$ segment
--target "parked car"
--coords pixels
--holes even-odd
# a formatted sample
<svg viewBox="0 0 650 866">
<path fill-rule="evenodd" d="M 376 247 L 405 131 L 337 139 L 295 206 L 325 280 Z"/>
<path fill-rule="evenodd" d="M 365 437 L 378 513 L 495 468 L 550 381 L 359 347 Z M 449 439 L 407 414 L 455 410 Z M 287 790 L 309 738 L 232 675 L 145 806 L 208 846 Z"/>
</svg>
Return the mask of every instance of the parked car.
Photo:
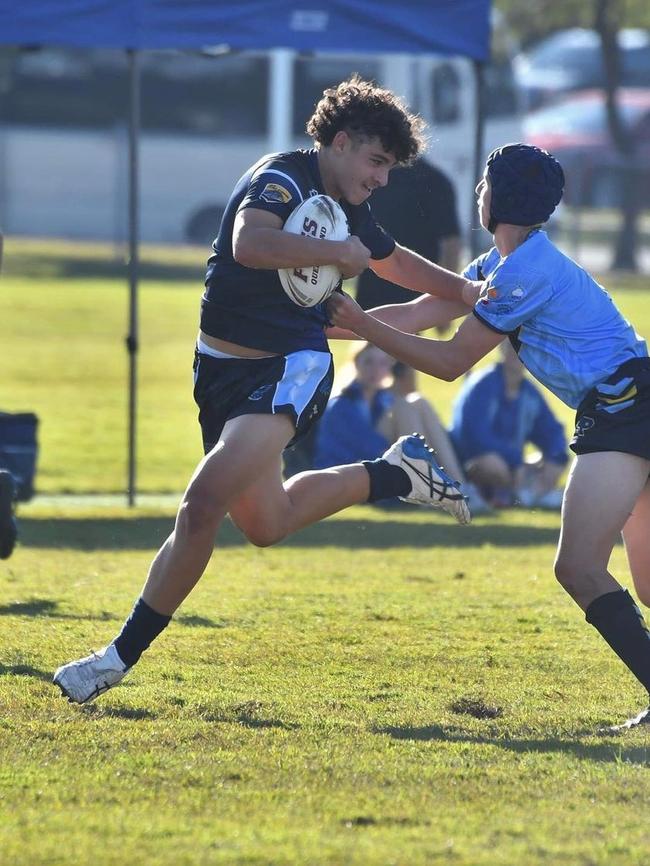
<svg viewBox="0 0 650 866">
<path fill-rule="evenodd" d="M 590 88 L 601 88 L 605 86 L 605 76 L 600 37 L 597 31 L 583 28 L 569 28 L 552 34 L 535 45 L 530 51 L 521 53 L 514 58 L 513 65 L 516 81 L 523 93 L 527 108 L 531 110 L 572 91 Z M 622 60 L 621 86 L 650 87 L 650 31 L 637 28 L 626 28 L 619 32 L 618 42 Z"/>
<path fill-rule="evenodd" d="M 524 119 L 524 140 L 552 152 L 563 165 L 567 180 L 565 194 L 565 203 L 588 205 L 596 207 L 618 206 L 621 201 L 621 177 L 631 163 L 616 149 L 609 132 L 606 113 L 604 92 L 600 90 L 588 90 L 571 95 L 552 105 L 530 113 Z M 635 141 L 641 193 L 645 208 L 650 206 L 650 89 L 621 88 L 618 92 L 618 104 L 624 124 Z"/>
</svg>

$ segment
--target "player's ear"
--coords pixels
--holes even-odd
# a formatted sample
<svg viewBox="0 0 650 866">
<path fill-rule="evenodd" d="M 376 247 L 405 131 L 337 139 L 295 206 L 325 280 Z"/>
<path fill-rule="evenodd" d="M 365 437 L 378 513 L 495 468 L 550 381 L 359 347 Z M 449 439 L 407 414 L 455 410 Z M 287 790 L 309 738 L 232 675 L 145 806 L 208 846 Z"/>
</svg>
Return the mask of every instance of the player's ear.
<svg viewBox="0 0 650 866">
<path fill-rule="evenodd" d="M 348 147 L 351 140 L 349 134 L 344 130 L 339 130 L 335 135 L 332 141 L 331 146 L 334 151 L 340 152 L 344 152 L 347 147 Z"/>
</svg>

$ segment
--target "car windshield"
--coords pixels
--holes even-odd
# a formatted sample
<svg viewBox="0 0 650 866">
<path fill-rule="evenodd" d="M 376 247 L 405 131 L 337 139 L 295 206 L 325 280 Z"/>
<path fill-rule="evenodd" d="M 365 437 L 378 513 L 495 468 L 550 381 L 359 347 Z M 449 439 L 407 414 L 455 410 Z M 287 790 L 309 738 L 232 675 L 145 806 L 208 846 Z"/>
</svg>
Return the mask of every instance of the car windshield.
<svg viewBox="0 0 650 866">
<path fill-rule="evenodd" d="M 544 71 L 550 67 L 559 67 L 565 69 L 575 69 L 584 70 L 586 65 L 590 69 L 598 69 L 600 64 L 600 43 L 597 35 L 591 31 L 585 30 L 573 30 L 556 34 L 530 53 L 529 61 L 532 68 Z"/>
<path fill-rule="evenodd" d="M 557 133 L 595 133 L 602 132 L 606 126 L 606 116 L 604 101 L 586 100 L 584 101 L 572 101 L 563 105 L 555 106 L 532 113 L 526 119 L 526 130 L 528 134 Z M 623 122 L 629 129 L 642 114 L 642 110 L 638 105 L 618 103 Z"/>
</svg>

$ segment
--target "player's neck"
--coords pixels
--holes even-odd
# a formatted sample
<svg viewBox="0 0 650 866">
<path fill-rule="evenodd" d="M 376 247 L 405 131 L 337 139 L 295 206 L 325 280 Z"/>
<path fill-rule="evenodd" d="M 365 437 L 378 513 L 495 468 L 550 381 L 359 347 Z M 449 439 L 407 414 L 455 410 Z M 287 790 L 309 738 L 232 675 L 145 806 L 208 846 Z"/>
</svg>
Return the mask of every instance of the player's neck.
<svg viewBox="0 0 650 866">
<path fill-rule="evenodd" d="M 524 226 L 519 226 L 503 223 L 499 223 L 496 228 L 494 234 L 494 243 L 501 256 L 505 257 L 526 241 L 530 234 L 536 227 Z"/>
<path fill-rule="evenodd" d="M 320 147 L 317 151 L 318 165 L 322 183 L 325 193 L 338 201 L 342 198 L 341 193 L 336 182 L 336 177 L 333 166 L 330 153 L 326 147 Z"/>
</svg>

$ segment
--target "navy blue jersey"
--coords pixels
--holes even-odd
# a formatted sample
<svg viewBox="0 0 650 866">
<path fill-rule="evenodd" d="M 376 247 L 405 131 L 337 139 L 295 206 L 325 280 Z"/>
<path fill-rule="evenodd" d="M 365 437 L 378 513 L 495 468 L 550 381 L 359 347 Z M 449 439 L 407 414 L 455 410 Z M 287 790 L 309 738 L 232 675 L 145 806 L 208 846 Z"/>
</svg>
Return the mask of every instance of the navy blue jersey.
<svg viewBox="0 0 650 866">
<path fill-rule="evenodd" d="M 237 344 L 274 353 L 285 354 L 306 349 L 321 351 L 328 350 L 324 330 L 326 323 L 324 304 L 306 309 L 294 304 L 284 292 L 276 270 L 254 269 L 245 267 L 234 260 L 232 249 L 233 226 L 237 212 L 248 206 L 276 213 L 284 222 L 299 203 L 311 196 L 325 193 L 320 175 L 317 150 L 298 150 L 285 153 L 266 155 L 247 171 L 238 181 L 226 207 L 218 236 L 213 244 L 214 253 L 209 260 L 201 311 L 201 330 L 211 336 Z M 354 206 L 343 200 L 339 202 L 346 214 L 351 234 L 357 235 L 369 250 L 373 259 L 382 259 L 391 254 L 395 246 L 394 240 L 375 222 L 367 202 Z"/>
</svg>

